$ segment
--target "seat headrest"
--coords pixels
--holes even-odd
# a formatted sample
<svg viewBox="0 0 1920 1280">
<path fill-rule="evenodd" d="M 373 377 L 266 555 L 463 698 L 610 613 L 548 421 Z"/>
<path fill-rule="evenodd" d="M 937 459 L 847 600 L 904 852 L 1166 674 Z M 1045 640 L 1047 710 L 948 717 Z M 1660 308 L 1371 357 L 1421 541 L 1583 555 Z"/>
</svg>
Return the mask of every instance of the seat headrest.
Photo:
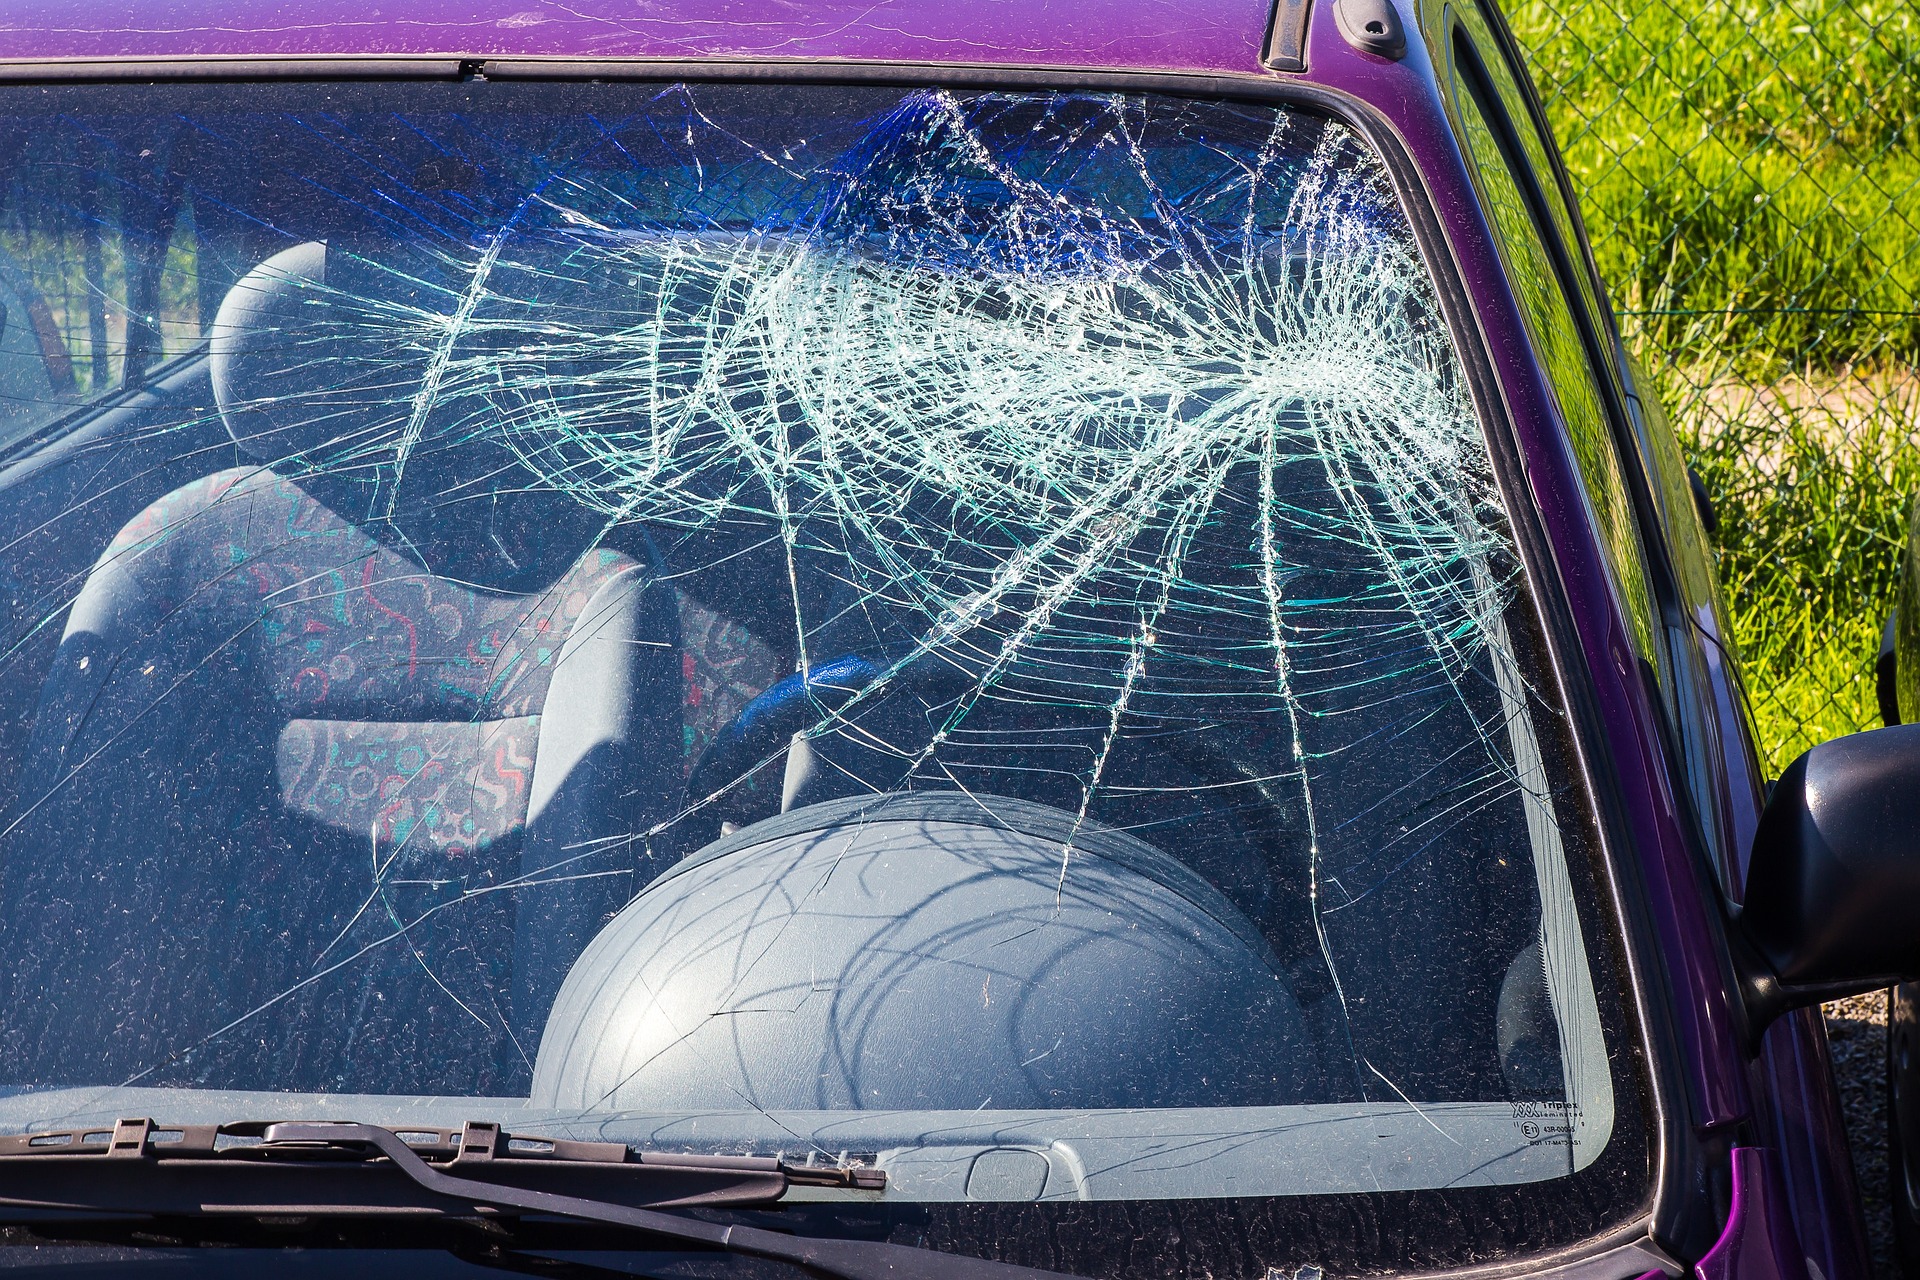
<svg viewBox="0 0 1920 1280">
<path fill-rule="evenodd" d="M 399 456 L 434 354 L 420 339 L 417 317 L 445 301 L 446 289 L 426 282 L 427 272 L 390 269 L 316 241 L 283 250 L 255 266 L 231 288 L 217 311 L 209 341 L 210 378 L 223 423 L 243 452 L 297 481 L 315 497 L 409 554 L 433 572 L 506 589 L 545 585 L 564 572 L 598 535 L 602 518 L 529 471 L 496 435 L 492 408 L 482 396 L 443 393 L 399 466 Z"/>
<path fill-rule="evenodd" d="M 363 274 L 334 259 L 325 243 L 309 241 L 284 250 L 256 265 L 229 290 L 215 317 L 209 340 L 210 373 L 217 404 L 233 440 L 249 455 L 264 462 L 334 463 L 374 454 L 397 439 L 410 414 L 418 355 L 409 350 L 397 325 L 384 318 L 375 300 L 337 277 Z"/>
</svg>

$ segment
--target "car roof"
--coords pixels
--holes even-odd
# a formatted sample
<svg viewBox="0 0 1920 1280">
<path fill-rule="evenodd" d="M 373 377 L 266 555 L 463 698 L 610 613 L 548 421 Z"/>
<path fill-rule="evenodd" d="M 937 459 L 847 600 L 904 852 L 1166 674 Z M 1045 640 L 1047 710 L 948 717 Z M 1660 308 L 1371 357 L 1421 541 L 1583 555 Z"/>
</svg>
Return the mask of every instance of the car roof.
<svg viewBox="0 0 1920 1280">
<path fill-rule="evenodd" d="M 470 58 L 830 59 L 1257 74 L 1272 0 L 242 0 L 15 0 L 0 11 L 0 60 L 235 57 L 450 56 Z"/>
</svg>

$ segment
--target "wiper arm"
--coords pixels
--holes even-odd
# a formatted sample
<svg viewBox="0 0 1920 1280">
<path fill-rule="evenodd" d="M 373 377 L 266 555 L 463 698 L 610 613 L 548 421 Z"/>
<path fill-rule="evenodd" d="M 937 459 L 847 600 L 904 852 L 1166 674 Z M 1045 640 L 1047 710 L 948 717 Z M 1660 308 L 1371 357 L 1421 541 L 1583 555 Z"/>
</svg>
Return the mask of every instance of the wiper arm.
<svg viewBox="0 0 1920 1280">
<path fill-rule="evenodd" d="M 113 1130 L 80 1130 L 0 1139 L 0 1172 L 32 1165 L 33 1195 L 0 1187 L 0 1206 L 71 1213 L 314 1215 L 419 1211 L 418 1199 L 394 1195 L 391 1180 L 359 1176 L 388 1168 L 399 1171 L 414 1187 L 477 1208 L 531 1212 L 630 1229 L 658 1238 L 787 1263 L 839 1280 L 894 1280 L 931 1273 L 957 1280 L 1046 1280 L 1052 1273 L 885 1242 L 798 1237 L 754 1227 L 713 1223 L 575 1193 L 585 1181 L 601 1191 L 643 1195 L 649 1205 L 736 1207 L 773 1204 L 795 1183 L 880 1190 L 885 1173 L 874 1169 L 800 1166 L 760 1157 L 633 1154 L 622 1144 L 515 1137 L 491 1123 L 469 1122 L 462 1131 L 390 1128 L 347 1122 L 262 1122 L 165 1128 L 140 1119 L 119 1121 Z M 144 1165 L 151 1171 L 136 1181 L 99 1176 Z M 343 1172 L 353 1184 L 351 1198 L 340 1195 Z M 565 1191 L 518 1184 L 531 1181 L 567 1186 Z"/>
<path fill-rule="evenodd" d="M 0 1169 L 34 1158 L 37 1178 L 45 1178 L 57 1167 L 71 1173 L 88 1165 L 135 1158 L 157 1161 L 176 1179 L 240 1164 L 286 1170 L 388 1159 L 405 1171 L 418 1163 L 435 1177 L 463 1185 L 521 1184 L 550 1189 L 592 1187 L 597 1194 L 614 1194 L 624 1201 L 655 1207 L 744 1207 L 775 1203 L 794 1185 L 884 1190 L 885 1172 L 875 1168 L 797 1164 L 765 1157 L 633 1152 L 622 1143 L 575 1141 L 504 1133 L 498 1124 L 471 1121 L 461 1130 L 313 1122 L 256 1122 L 170 1127 L 141 1119 L 123 1120 L 113 1127 L 0 1137 Z M 452 1167 L 458 1176 L 439 1173 L 436 1164 Z"/>
</svg>

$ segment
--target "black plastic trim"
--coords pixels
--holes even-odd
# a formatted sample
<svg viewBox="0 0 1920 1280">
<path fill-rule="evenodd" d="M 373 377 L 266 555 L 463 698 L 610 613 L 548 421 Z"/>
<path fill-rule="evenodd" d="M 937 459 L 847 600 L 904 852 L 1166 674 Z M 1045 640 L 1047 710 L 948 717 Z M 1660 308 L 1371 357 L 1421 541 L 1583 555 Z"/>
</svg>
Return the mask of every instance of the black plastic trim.
<svg viewBox="0 0 1920 1280">
<path fill-rule="evenodd" d="M 1403 25 L 1391 0 L 1335 0 L 1333 7 L 1337 27 L 1348 44 L 1360 51 L 1391 60 L 1400 60 L 1407 53 L 1407 41 Z"/>
<path fill-rule="evenodd" d="M 1263 44 L 1262 64 L 1273 70 L 1298 73 L 1306 69 L 1307 36 L 1310 0 L 1276 0 Z"/>
<path fill-rule="evenodd" d="M 244 80 L 374 80 L 384 79 L 457 81 L 471 76 L 479 64 L 475 60 L 458 58 L 376 57 L 305 58 L 246 58 L 212 57 L 201 59 L 76 59 L 0 60 L 0 83 L 166 82 Z"/>
<path fill-rule="evenodd" d="M 0 59 L 0 84 L 160 83 L 328 80 L 621 82 L 625 81 L 834 83 L 915 86 L 932 84 L 977 87 L 1068 89 L 1148 90 L 1180 96 L 1230 97 L 1272 101 L 1308 86 L 1260 72 L 1255 64 L 1244 74 L 1171 69 L 1120 71 L 1106 68 L 1066 65 L 925 62 L 848 59 L 715 58 L 698 60 L 637 58 L 501 57 L 452 54 L 430 57 L 211 57 L 195 59 Z"/>
</svg>

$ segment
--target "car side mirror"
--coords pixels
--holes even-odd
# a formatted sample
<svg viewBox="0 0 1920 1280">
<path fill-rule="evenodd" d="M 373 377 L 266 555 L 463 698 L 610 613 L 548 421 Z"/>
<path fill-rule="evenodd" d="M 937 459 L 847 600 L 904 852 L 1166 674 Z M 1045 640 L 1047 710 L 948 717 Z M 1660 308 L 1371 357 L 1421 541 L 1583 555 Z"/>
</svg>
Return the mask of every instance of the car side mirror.
<svg viewBox="0 0 1920 1280">
<path fill-rule="evenodd" d="M 1752 849 L 1736 941 L 1752 1042 L 1774 1018 L 1791 1009 L 1920 978 L 1920 725 L 1901 725 L 1849 735 L 1815 746 L 1793 762 L 1775 785 L 1761 817 Z"/>
</svg>

